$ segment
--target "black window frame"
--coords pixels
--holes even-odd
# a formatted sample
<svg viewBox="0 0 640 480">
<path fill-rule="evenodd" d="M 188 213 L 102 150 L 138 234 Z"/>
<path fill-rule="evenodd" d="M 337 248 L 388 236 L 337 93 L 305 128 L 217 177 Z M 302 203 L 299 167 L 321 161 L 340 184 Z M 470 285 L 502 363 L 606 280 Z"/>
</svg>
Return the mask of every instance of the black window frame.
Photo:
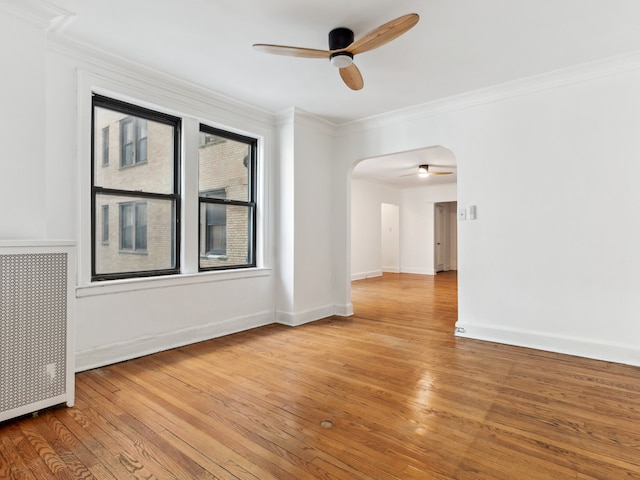
<svg viewBox="0 0 640 480">
<path fill-rule="evenodd" d="M 225 198 L 208 197 L 206 192 L 199 192 L 198 196 L 199 204 L 199 218 L 202 219 L 202 207 L 208 205 L 214 205 L 233 206 L 246 207 L 248 211 L 247 240 L 247 262 L 243 264 L 237 264 L 214 266 L 201 266 L 202 254 L 199 248 L 198 272 L 222 270 L 230 270 L 256 267 L 257 219 L 257 204 L 256 200 L 257 190 L 257 177 L 256 173 L 257 163 L 257 149 L 258 139 L 220 129 L 201 123 L 199 131 L 201 133 L 213 135 L 230 140 L 247 144 L 249 148 L 249 154 L 245 160 L 247 169 L 248 192 L 248 200 L 244 201 Z M 199 221 L 198 239 L 203 238 L 202 221 Z M 225 248 L 228 249 L 228 243 Z"/>
<path fill-rule="evenodd" d="M 91 281 L 101 281 L 154 276 L 169 275 L 180 273 L 181 229 L 181 194 L 180 190 L 181 178 L 180 172 L 181 132 L 182 126 L 180 117 L 178 117 L 98 94 L 94 93 L 92 97 L 91 130 L 91 264 Z M 174 130 L 173 147 L 173 193 L 165 193 L 149 192 L 141 190 L 132 190 L 108 188 L 95 185 L 96 153 L 95 108 L 104 108 L 171 126 Z M 142 202 L 154 199 L 172 201 L 172 234 L 174 241 L 173 249 L 171 255 L 173 268 L 147 270 L 143 270 L 109 273 L 96 273 L 97 227 L 96 200 L 98 196 L 124 197 L 132 198 Z"/>
</svg>

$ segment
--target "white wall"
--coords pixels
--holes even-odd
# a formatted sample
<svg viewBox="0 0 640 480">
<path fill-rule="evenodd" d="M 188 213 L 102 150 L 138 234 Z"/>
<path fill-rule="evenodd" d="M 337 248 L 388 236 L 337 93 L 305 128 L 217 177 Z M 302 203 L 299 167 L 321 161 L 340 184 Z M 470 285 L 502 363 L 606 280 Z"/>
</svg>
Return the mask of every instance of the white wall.
<svg viewBox="0 0 640 480">
<path fill-rule="evenodd" d="M 336 314 L 345 314 L 348 308 L 344 305 L 336 305 L 334 298 L 334 247 L 332 230 L 334 205 L 332 198 L 331 173 L 333 169 L 333 129 L 325 122 L 293 109 L 282 114 L 279 123 L 280 139 L 285 142 L 280 145 L 283 156 L 279 176 L 284 187 L 278 191 L 280 215 L 280 226 L 279 263 L 284 269 L 282 273 L 289 276 L 280 289 L 277 316 L 278 322 L 290 325 L 298 325 Z"/>
<path fill-rule="evenodd" d="M 278 117 L 171 77 L 58 37 L 54 25 L 61 25 L 68 12 L 52 9 L 45 2 L 0 3 L 0 37 L 4 44 L 20 47 L 3 49 L 1 132 L 5 152 L 0 179 L 0 238 L 9 240 L 26 238 L 67 239 L 78 243 L 77 302 L 76 366 L 80 370 L 278 321 L 294 325 L 336 314 L 351 314 L 350 301 L 336 302 L 334 253 L 339 246 L 332 231 L 335 208 L 333 174 L 334 127 L 294 109 Z M 90 190 L 91 95 L 94 91 L 176 115 L 183 119 L 182 222 L 181 275 L 91 283 Z M 200 122 L 259 138 L 258 268 L 197 274 L 197 155 L 197 129 Z"/>
<path fill-rule="evenodd" d="M 382 259 L 383 255 L 381 239 L 381 205 L 387 203 L 399 205 L 399 272 L 406 273 L 435 275 L 434 258 L 434 203 L 455 201 L 457 197 L 456 184 L 451 184 L 401 189 L 354 178 L 351 182 L 351 280 L 373 277 L 382 275 L 383 267 Z"/>
<path fill-rule="evenodd" d="M 479 131 L 482 125 L 491 125 L 482 139 L 475 138 L 475 159 L 465 163 L 464 178 L 460 184 L 461 202 L 479 205 L 478 221 L 460 224 L 460 326 L 471 336 L 533 346 L 640 365 L 640 325 L 639 266 L 640 214 L 637 208 L 640 198 L 637 180 L 640 173 L 640 145 L 637 134 L 640 124 L 640 69 L 634 68 L 541 90 L 486 106 L 467 118 L 467 128 Z"/>
<path fill-rule="evenodd" d="M 402 190 L 401 213 L 401 259 L 400 268 L 402 272 L 408 273 L 434 275 L 436 273 L 434 255 L 435 246 L 434 239 L 434 224 L 435 218 L 434 209 L 436 203 L 455 201 L 457 197 L 457 189 L 455 183 L 438 186 L 412 188 Z"/>
<path fill-rule="evenodd" d="M 197 201 L 197 135 L 199 120 L 264 140 L 261 145 L 272 145 L 274 134 L 272 119 L 259 112 L 222 103 L 210 92 L 194 90 L 171 78 L 164 78 L 152 72 L 83 50 L 82 46 L 51 43 L 48 57 L 49 107 L 46 112 L 49 138 L 53 139 L 47 151 L 47 163 L 56 165 L 57 175 L 47 179 L 52 199 L 58 190 L 62 195 L 54 200 L 58 208 L 48 213 L 47 221 L 58 228 L 60 235 L 78 241 L 78 263 L 76 363 L 80 370 L 275 322 L 275 286 L 273 274 L 273 213 L 270 209 L 273 202 L 273 189 L 270 184 L 275 159 L 271 150 L 265 149 L 258 152 L 261 176 L 264 180 L 259 194 L 261 225 L 258 235 L 258 268 L 235 272 L 197 273 L 197 243 L 194 239 L 198 230 Z M 117 97 L 183 117 L 182 189 L 185 193 L 182 204 L 182 244 L 181 267 L 184 274 L 161 278 L 137 279 L 92 283 L 90 279 L 90 120 L 92 91 Z"/>
<path fill-rule="evenodd" d="M 399 205 L 384 203 L 381 206 L 381 268 L 383 272 L 400 273 L 400 268 L 399 258 L 400 256 L 400 236 Z"/>
<path fill-rule="evenodd" d="M 278 222 L 275 241 L 279 248 L 276 255 L 277 268 L 276 273 L 276 306 L 277 312 L 288 312 L 284 314 L 278 313 L 279 317 L 292 316 L 295 309 L 295 225 L 293 220 L 295 211 L 295 186 L 294 182 L 295 164 L 294 112 L 288 112 L 278 120 L 277 146 L 279 162 L 276 167 L 275 184 L 279 200 L 276 206 L 279 219 L 289 219 L 289 221 L 282 221 Z"/>
<path fill-rule="evenodd" d="M 46 237 L 46 224 L 45 181 L 46 177 L 45 148 L 46 119 L 43 115 L 46 89 L 45 52 L 45 32 L 40 26 L 19 17 L 3 13 L 0 9 L 0 63 L 2 71 L 0 78 L 0 143 L 2 147 L 2 157 L 0 164 L 0 239 L 40 239 Z"/>
<path fill-rule="evenodd" d="M 337 182 L 347 175 L 357 159 L 438 144 L 449 146 L 458 159 L 458 206 L 478 206 L 478 220 L 459 222 L 459 307 L 458 334 L 467 336 L 640 365 L 640 321 L 640 274 L 640 210 L 640 189 L 636 186 L 640 173 L 640 144 L 637 140 L 640 129 L 640 57 L 626 56 L 527 80 L 351 125 L 343 130 L 339 153 L 343 168 L 335 174 Z M 349 189 L 347 184 L 341 201 L 348 202 Z M 350 221 L 346 215 L 338 221 Z"/>
<path fill-rule="evenodd" d="M 275 127 L 273 117 L 240 104 L 236 104 L 141 67 L 113 59 L 79 45 L 66 43 L 47 36 L 46 31 L 59 13 L 38 2 L 24 2 L 11 11 L 0 5 L 0 40 L 13 47 L 2 49 L 3 74 L 0 79 L 2 102 L 0 133 L 5 155 L 0 165 L 0 238 L 8 240 L 25 239 L 63 239 L 76 241 L 78 248 L 77 296 L 75 305 L 77 322 L 76 341 L 76 365 L 79 370 L 245 329 L 275 321 L 275 301 L 273 271 L 274 256 L 273 225 L 277 220 L 274 211 L 273 164 L 277 162 L 273 152 Z M 162 278 L 90 283 L 90 190 L 90 103 L 92 89 L 112 92 L 148 106 L 157 106 L 185 118 L 184 126 L 192 129 L 202 120 L 260 138 L 263 147 L 259 154 L 261 176 L 264 180 L 260 193 L 259 268 L 238 272 L 194 273 L 196 260 L 183 258 L 186 274 Z M 183 239 L 192 256 L 194 249 L 187 246 L 197 231 L 197 215 L 188 209 L 197 204 L 196 194 L 185 195 L 183 218 Z M 195 162 L 194 149 L 185 146 L 184 163 Z M 193 173 L 184 180 L 185 186 L 194 181 Z"/>
<path fill-rule="evenodd" d="M 351 279 L 354 280 L 378 276 L 382 275 L 381 216 L 381 205 L 386 203 L 399 205 L 400 201 L 400 189 L 386 185 L 379 184 L 363 180 L 354 179 L 351 183 L 352 194 L 351 211 L 351 217 L 353 221 L 351 227 Z"/>
</svg>

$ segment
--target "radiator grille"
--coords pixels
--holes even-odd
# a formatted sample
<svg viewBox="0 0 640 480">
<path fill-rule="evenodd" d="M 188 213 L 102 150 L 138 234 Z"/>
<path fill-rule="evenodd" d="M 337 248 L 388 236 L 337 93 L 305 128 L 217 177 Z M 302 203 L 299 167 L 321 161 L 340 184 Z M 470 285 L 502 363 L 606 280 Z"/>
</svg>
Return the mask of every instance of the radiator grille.
<svg viewBox="0 0 640 480">
<path fill-rule="evenodd" d="M 67 349 L 67 253 L 38 253 L 0 255 L 0 412 L 65 394 L 66 382 L 65 376 Z"/>
</svg>

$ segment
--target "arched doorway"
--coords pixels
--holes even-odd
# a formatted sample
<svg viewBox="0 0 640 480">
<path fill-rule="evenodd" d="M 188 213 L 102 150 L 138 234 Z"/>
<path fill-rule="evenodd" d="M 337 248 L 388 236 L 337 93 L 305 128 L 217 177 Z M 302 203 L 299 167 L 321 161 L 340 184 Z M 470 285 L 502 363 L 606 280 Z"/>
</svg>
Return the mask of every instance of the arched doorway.
<svg viewBox="0 0 640 480">
<path fill-rule="evenodd" d="M 385 271 L 392 271 L 432 275 L 436 273 L 435 206 L 443 204 L 442 210 L 449 212 L 451 202 L 457 202 L 457 185 L 456 160 L 452 151 L 444 146 L 432 146 L 425 148 L 370 158 L 361 161 L 353 168 L 351 179 L 351 280 L 379 276 Z M 398 219 L 398 265 L 388 265 L 386 260 L 391 256 L 383 225 L 386 220 L 383 205 L 396 206 Z M 450 238 L 456 229 L 445 231 L 449 241 L 444 252 L 449 260 L 444 262 L 443 269 L 457 269 L 457 261 L 451 262 L 451 253 L 458 243 Z M 427 176 L 421 175 L 418 170 L 419 165 L 429 165 L 432 174 Z M 434 174 L 437 172 L 451 172 L 446 174 Z M 450 222 L 450 218 L 445 216 L 445 221 Z"/>
</svg>

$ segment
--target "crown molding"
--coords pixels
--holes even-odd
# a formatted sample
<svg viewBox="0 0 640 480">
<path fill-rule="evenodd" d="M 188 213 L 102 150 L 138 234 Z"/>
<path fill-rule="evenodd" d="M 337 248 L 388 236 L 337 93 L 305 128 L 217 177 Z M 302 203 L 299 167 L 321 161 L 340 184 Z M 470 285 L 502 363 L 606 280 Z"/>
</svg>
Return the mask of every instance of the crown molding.
<svg viewBox="0 0 640 480">
<path fill-rule="evenodd" d="M 12 0 L 0 0 L 0 10 L 24 20 L 46 31 L 62 32 L 75 18 L 75 14 L 43 0 L 22 0 L 18 1 Z"/>
<path fill-rule="evenodd" d="M 297 107 L 290 107 L 279 112 L 275 115 L 276 121 L 276 125 L 280 126 L 295 123 L 299 123 L 303 125 L 307 125 L 318 129 L 327 135 L 336 136 L 338 126 L 325 118 L 308 112 Z"/>
<path fill-rule="evenodd" d="M 125 80 L 129 79 L 138 84 L 151 86 L 156 91 L 162 92 L 167 99 L 176 99 L 179 103 L 188 105 L 191 112 L 198 112 L 205 119 L 212 109 L 221 112 L 228 112 L 230 116 L 241 116 L 271 126 L 275 124 L 276 116 L 272 113 L 236 99 L 219 93 L 202 86 L 171 75 L 161 71 L 132 61 L 124 57 L 118 56 L 89 44 L 57 35 L 50 35 L 48 45 L 50 51 L 72 59 L 79 63 L 75 66 L 80 70 L 91 71 L 94 76 L 103 77 L 115 77 Z"/>
<path fill-rule="evenodd" d="M 339 126 L 341 134 L 349 134 L 383 127 L 399 123 L 442 114 L 500 101 L 506 99 L 531 93 L 583 82 L 640 68 L 640 51 L 635 51 L 606 58 L 504 83 L 478 90 L 390 112 L 345 123 Z"/>
</svg>

